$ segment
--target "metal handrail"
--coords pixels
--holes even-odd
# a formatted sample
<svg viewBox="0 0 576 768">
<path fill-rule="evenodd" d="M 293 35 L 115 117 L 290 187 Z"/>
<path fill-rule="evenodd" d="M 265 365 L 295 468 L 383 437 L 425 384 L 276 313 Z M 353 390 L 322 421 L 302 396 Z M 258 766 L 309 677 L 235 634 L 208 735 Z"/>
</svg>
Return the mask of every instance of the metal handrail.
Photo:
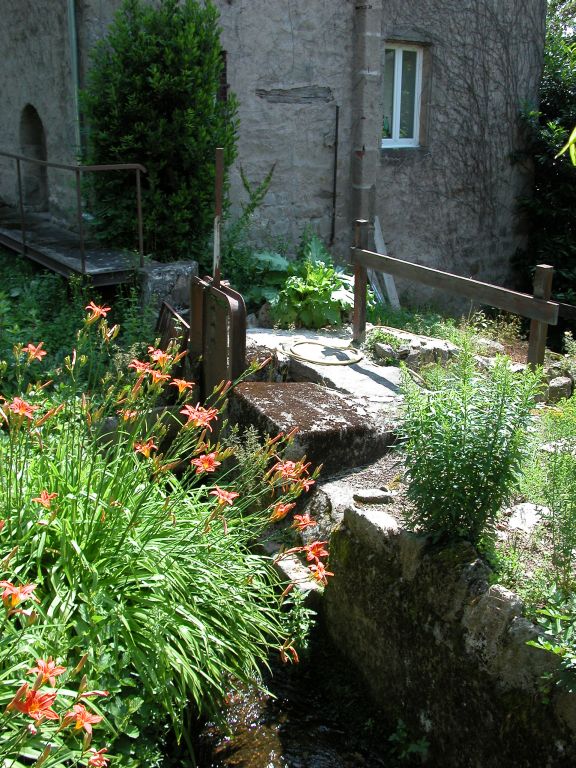
<svg viewBox="0 0 576 768">
<path fill-rule="evenodd" d="M 141 268 L 144 264 L 143 226 L 141 190 L 141 173 L 147 173 L 146 167 L 137 163 L 127 163 L 96 165 L 72 165 L 43 160 L 0 150 L 0 156 L 15 160 L 16 164 L 18 185 L 19 207 L 21 226 L 23 251 L 26 255 L 26 231 L 22 185 L 21 162 L 30 162 L 41 166 L 71 171 L 75 173 L 76 180 L 77 218 L 80 240 L 81 264 L 82 274 L 86 274 L 86 263 L 83 220 L 82 215 L 81 179 L 83 172 L 136 171 L 136 186 L 138 233 L 140 261 Z"/>
</svg>

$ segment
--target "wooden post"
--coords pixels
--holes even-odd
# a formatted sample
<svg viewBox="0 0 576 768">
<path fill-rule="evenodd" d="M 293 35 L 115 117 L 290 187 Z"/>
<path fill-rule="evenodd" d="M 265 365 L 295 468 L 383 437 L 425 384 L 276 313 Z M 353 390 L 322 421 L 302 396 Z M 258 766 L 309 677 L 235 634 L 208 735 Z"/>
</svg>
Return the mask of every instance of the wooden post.
<svg viewBox="0 0 576 768">
<path fill-rule="evenodd" d="M 365 266 L 356 263 L 354 270 L 354 303 L 353 326 L 353 341 L 358 341 L 362 340 L 365 332 L 366 324 L 366 304 L 367 282 L 367 271 Z M 363 250 L 367 249 L 369 237 L 369 222 L 366 220 L 356 220 L 355 225 L 355 247 Z"/>
<path fill-rule="evenodd" d="M 529 365 L 532 369 L 544 363 L 547 334 L 548 324 L 537 320 L 532 320 L 530 325 L 529 342 L 527 361 Z M 535 269 L 533 288 L 533 294 L 534 298 L 549 300 L 551 295 L 552 284 L 554 268 L 548 265 L 537 265 Z"/>
</svg>

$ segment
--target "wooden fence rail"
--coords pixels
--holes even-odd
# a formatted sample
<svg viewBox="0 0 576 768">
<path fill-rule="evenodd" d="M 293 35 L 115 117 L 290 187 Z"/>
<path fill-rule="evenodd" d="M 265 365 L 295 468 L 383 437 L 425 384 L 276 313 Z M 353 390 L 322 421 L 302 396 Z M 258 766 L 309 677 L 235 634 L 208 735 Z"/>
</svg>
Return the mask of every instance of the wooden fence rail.
<svg viewBox="0 0 576 768">
<path fill-rule="evenodd" d="M 384 272 L 388 274 L 417 282 L 471 299 L 477 302 L 529 318 L 532 322 L 529 335 L 528 362 L 532 367 L 543 364 L 544 358 L 548 325 L 557 325 L 559 315 L 559 304 L 550 300 L 553 271 L 553 267 L 546 265 L 538 265 L 535 272 L 533 296 L 409 262 L 367 250 L 369 221 L 357 219 L 355 227 L 355 245 L 352 249 L 352 261 L 355 277 L 353 333 L 354 340 L 358 340 L 364 335 L 366 324 L 366 304 L 367 268 Z"/>
</svg>

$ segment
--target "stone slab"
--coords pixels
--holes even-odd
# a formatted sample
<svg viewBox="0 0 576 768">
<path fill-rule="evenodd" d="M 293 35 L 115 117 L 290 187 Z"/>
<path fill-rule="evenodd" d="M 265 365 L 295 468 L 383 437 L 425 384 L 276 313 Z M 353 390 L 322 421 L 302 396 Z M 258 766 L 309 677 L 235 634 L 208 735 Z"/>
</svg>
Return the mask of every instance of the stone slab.
<svg viewBox="0 0 576 768">
<path fill-rule="evenodd" d="M 374 419 L 360 399 L 334 391 L 310 382 L 289 382 L 279 383 L 257 382 L 244 382 L 236 387 L 230 401 L 230 420 L 242 426 L 254 425 L 263 433 L 274 436 L 280 432 L 286 433 L 297 427 L 298 431 L 285 456 L 295 461 L 305 455 L 315 465 L 323 464 L 322 476 L 326 477 L 348 467 L 355 467 L 378 459 L 394 441 L 394 424 Z"/>
<path fill-rule="evenodd" d="M 272 354 L 278 363 L 271 377 L 275 377 L 278 367 L 283 368 L 285 377 L 293 380 L 312 382 L 348 395 L 364 399 L 365 409 L 377 419 L 382 410 L 389 411 L 399 403 L 401 397 L 399 389 L 401 378 L 400 369 L 395 366 L 380 366 L 363 357 L 359 362 L 348 365 L 332 365 L 338 358 L 337 348 L 344 350 L 351 345 L 351 335 L 349 331 L 340 328 L 335 334 L 303 330 L 297 332 L 271 329 L 254 328 L 247 331 L 248 358 L 262 359 Z M 295 343 L 307 341 L 325 345 L 336 350 L 325 354 L 327 364 L 296 359 L 290 352 Z M 315 358 L 322 353 L 320 347 L 316 347 Z M 307 349 L 298 346 L 299 355 Z"/>
</svg>

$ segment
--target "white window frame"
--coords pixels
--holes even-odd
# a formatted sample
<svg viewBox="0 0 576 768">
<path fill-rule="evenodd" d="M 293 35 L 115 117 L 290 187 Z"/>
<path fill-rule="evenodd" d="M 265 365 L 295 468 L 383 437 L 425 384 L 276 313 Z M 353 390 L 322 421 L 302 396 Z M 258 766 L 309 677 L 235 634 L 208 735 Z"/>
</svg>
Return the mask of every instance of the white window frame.
<svg viewBox="0 0 576 768">
<path fill-rule="evenodd" d="M 386 43 L 385 50 L 395 50 L 394 69 L 394 92 L 393 113 L 392 138 L 382 138 L 381 143 L 382 148 L 405 147 L 415 147 L 420 146 L 420 123 L 422 88 L 422 74 L 423 48 L 415 45 Z M 404 51 L 412 51 L 417 53 L 416 64 L 414 118 L 414 138 L 400 138 L 400 118 L 402 83 L 402 59 Z"/>
</svg>

